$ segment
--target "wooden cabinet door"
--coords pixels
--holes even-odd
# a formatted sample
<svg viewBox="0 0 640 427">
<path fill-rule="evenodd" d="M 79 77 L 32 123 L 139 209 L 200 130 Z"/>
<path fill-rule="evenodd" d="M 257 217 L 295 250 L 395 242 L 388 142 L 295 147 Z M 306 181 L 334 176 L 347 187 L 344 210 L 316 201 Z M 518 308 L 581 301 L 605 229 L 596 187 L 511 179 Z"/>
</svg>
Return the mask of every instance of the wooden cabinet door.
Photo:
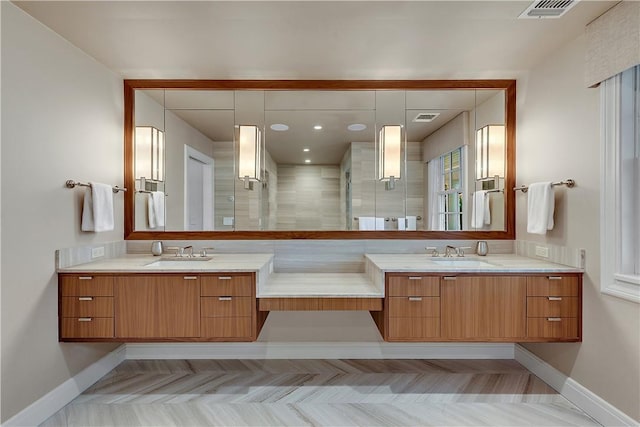
<svg viewBox="0 0 640 427">
<path fill-rule="evenodd" d="M 502 340 L 507 341 L 526 337 L 526 290 L 527 284 L 526 277 L 510 276 L 464 276 L 462 277 L 443 277 L 441 285 L 441 333 L 443 339 L 472 340 Z"/>
<path fill-rule="evenodd" d="M 198 276 L 178 275 L 133 275 L 117 277 L 115 283 L 115 336 L 122 338 L 165 338 L 200 337 L 200 280 Z"/>
</svg>

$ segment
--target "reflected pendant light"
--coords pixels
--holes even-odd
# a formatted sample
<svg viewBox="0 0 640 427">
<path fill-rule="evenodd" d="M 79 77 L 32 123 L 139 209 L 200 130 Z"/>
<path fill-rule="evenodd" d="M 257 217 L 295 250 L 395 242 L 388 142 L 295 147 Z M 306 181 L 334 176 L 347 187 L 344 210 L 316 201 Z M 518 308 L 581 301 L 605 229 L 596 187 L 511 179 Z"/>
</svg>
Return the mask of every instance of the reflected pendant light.
<svg viewBox="0 0 640 427">
<path fill-rule="evenodd" d="M 239 125 L 238 152 L 238 178 L 244 182 L 244 189 L 253 190 L 253 182 L 259 182 L 260 180 L 262 150 L 261 149 L 261 131 L 257 126 L 253 125 Z"/>
<path fill-rule="evenodd" d="M 476 135 L 476 180 L 496 179 L 494 177 L 504 177 L 505 171 L 505 125 L 487 125 L 477 130 Z"/>
<path fill-rule="evenodd" d="M 152 126 L 137 126 L 135 130 L 135 178 L 158 182 L 164 181 L 164 132 Z"/>
<path fill-rule="evenodd" d="M 395 189 L 395 181 L 401 179 L 402 125 L 385 125 L 379 130 L 378 147 L 378 171 L 377 176 L 378 180 L 385 182 L 385 189 L 390 190 Z"/>
</svg>

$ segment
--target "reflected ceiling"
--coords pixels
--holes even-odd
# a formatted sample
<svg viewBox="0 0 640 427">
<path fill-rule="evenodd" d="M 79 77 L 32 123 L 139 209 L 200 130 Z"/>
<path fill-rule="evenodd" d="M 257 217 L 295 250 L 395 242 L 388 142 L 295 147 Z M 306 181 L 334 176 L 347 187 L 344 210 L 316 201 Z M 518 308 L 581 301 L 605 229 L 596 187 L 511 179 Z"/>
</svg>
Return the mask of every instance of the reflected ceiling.
<svg viewBox="0 0 640 427">
<path fill-rule="evenodd" d="M 279 164 L 304 164 L 307 158 L 314 164 L 339 164 L 350 142 L 374 141 L 376 120 L 376 91 L 266 91 L 263 106 L 252 104 L 251 109 L 265 108 L 266 146 L 274 161 Z M 226 142 L 233 140 L 234 110 L 233 91 L 171 91 L 149 90 L 145 92 L 176 115 L 215 142 Z M 407 91 L 405 102 L 405 120 L 408 141 L 421 141 L 462 112 L 473 110 L 474 106 L 480 104 L 499 92 L 495 90 L 434 90 L 430 91 Z M 432 122 L 415 122 L 415 117 L 423 113 L 437 113 L 437 117 Z M 285 124 L 290 128 L 286 131 L 274 131 L 269 127 L 273 124 Z M 366 128 L 360 131 L 347 130 L 350 124 L 364 124 Z M 314 125 L 321 125 L 323 130 L 314 130 Z M 307 147 L 310 152 L 302 152 Z"/>
</svg>

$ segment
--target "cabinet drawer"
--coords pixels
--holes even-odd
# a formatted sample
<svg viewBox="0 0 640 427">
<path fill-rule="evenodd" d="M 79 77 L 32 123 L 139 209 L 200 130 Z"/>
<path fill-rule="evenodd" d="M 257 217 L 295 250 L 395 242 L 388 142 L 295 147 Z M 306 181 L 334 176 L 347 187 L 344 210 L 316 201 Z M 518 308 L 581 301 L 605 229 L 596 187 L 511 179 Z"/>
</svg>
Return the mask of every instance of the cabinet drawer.
<svg viewBox="0 0 640 427">
<path fill-rule="evenodd" d="M 101 318 L 114 316 L 113 297 L 84 297 L 62 297 L 61 302 L 61 317 L 96 317 Z"/>
<path fill-rule="evenodd" d="M 440 319 L 436 317 L 423 317 L 419 318 L 401 317 L 393 317 L 389 319 L 389 324 L 388 339 L 417 339 L 434 338 L 440 336 Z"/>
<path fill-rule="evenodd" d="M 436 276 L 406 275 L 388 275 L 388 296 L 440 296 L 440 278 Z"/>
<path fill-rule="evenodd" d="M 527 296 L 578 296 L 578 287 L 579 281 L 577 276 L 558 276 L 551 275 L 547 276 L 536 276 L 527 278 Z"/>
<path fill-rule="evenodd" d="M 213 276 L 201 276 L 201 296 L 251 296 L 254 294 L 255 286 L 252 274 L 221 274 Z"/>
<path fill-rule="evenodd" d="M 528 338 L 578 338 L 578 325 L 577 318 L 544 317 L 542 318 L 528 318 L 527 322 Z"/>
<path fill-rule="evenodd" d="M 62 296 L 113 296 L 113 287 L 114 280 L 112 276 L 75 275 L 62 275 L 59 280 Z"/>
<path fill-rule="evenodd" d="M 578 297 L 561 297 L 551 296 L 549 297 L 527 297 L 527 317 L 578 317 Z"/>
<path fill-rule="evenodd" d="M 62 318 L 61 321 L 60 338 L 114 338 L 114 318 L 81 317 L 79 318 Z"/>
<path fill-rule="evenodd" d="M 201 317 L 213 317 L 252 316 L 252 307 L 254 299 L 251 297 L 220 296 L 218 297 L 201 297 Z"/>
<path fill-rule="evenodd" d="M 410 296 L 408 297 L 391 297 L 388 299 L 389 305 L 389 317 L 440 317 L 440 297 L 434 297 Z"/>
<path fill-rule="evenodd" d="M 252 317 L 203 317 L 201 320 L 201 337 L 220 338 L 250 338 L 252 334 L 251 321 Z"/>
</svg>

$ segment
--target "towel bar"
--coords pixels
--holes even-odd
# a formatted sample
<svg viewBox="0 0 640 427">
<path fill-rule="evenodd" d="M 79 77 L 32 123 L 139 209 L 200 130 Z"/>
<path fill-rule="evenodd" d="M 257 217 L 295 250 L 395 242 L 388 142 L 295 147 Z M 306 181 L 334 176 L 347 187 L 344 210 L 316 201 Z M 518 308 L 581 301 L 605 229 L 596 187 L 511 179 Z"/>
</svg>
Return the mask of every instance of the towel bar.
<svg viewBox="0 0 640 427">
<path fill-rule="evenodd" d="M 64 185 L 68 188 L 75 188 L 76 186 L 91 187 L 91 185 L 87 183 L 78 182 L 73 180 L 67 180 Z M 118 193 L 122 191 L 125 192 L 128 190 L 125 188 L 121 188 L 117 186 L 113 186 L 112 189 L 113 193 Z"/>
<path fill-rule="evenodd" d="M 395 222 L 396 220 L 397 222 L 397 218 L 393 217 L 391 218 L 387 217 L 386 219 L 385 217 L 385 221 L 389 221 L 390 220 Z M 421 216 L 417 216 L 416 219 L 417 221 L 421 221 L 422 219 L 422 217 Z M 356 221 L 360 220 L 359 219 L 359 217 L 354 217 L 353 219 Z"/>
<path fill-rule="evenodd" d="M 571 179 L 567 179 L 567 180 L 556 182 L 552 182 L 552 186 L 566 185 L 569 189 L 575 186 L 575 180 Z M 521 191 L 525 194 L 528 190 L 528 186 L 522 185 L 522 186 L 513 188 L 514 191 Z"/>
</svg>

